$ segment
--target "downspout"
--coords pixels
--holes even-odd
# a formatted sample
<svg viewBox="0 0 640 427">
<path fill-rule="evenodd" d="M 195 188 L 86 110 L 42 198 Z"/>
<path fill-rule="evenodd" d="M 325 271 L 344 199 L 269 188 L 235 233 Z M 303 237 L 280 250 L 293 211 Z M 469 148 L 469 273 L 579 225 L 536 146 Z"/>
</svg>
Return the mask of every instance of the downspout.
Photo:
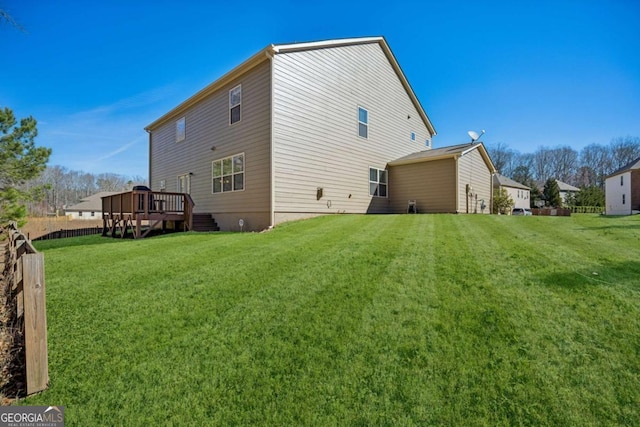
<svg viewBox="0 0 640 427">
<path fill-rule="evenodd" d="M 275 160 L 274 137 L 274 89 L 275 85 L 274 80 L 274 69 L 275 53 L 273 47 L 265 52 L 270 61 L 270 137 L 270 200 L 270 228 L 275 227 Z"/>
<path fill-rule="evenodd" d="M 147 128 L 145 128 L 145 130 L 148 134 L 148 160 L 149 164 L 148 165 L 148 180 L 149 188 L 153 188 L 152 187 L 151 179 L 152 175 L 152 135 L 151 131 Z"/>
<path fill-rule="evenodd" d="M 455 213 L 460 213 L 459 195 L 460 191 L 459 184 L 459 166 L 458 164 L 459 160 L 459 156 L 455 155 L 457 156 L 454 156 L 455 170 L 455 205 L 456 203 L 455 209 Z"/>
</svg>

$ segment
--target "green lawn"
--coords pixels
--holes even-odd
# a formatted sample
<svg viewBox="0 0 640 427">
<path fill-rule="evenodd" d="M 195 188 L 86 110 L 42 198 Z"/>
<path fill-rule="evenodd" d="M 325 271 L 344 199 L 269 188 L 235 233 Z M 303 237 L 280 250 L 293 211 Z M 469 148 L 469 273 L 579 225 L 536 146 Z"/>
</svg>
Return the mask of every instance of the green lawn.
<svg viewBox="0 0 640 427">
<path fill-rule="evenodd" d="M 91 237 L 42 242 L 37 246 L 45 252 L 51 389 L 20 404 L 64 405 L 67 426 L 110 425 L 491 425 L 640 425 L 640 216 L 613 218 L 577 214 L 569 218 L 453 215 L 330 216 L 283 225 L 268 233 L 225 234 L 178 234 L 137 241 Z"/>
</svg>

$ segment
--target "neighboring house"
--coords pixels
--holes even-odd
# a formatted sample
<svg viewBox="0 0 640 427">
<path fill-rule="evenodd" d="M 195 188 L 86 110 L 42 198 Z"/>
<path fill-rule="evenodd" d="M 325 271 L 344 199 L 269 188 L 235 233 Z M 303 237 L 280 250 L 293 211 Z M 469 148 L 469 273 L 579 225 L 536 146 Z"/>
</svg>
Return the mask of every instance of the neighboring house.
<svg viewBox="0 0 640 427">
<path fill-rule="evenodd" d="M 385 213 L 406 211 L 408 200 L 417 199 L 419 212 L 430 210 L 429 202 L 419 200 L 427 188 L 441 193 L 440 182 L 415 182 L 422 193 L 398 190 L 400 183 L 413 184 L 401 160 L 407 155 L 432 148 L 432 138 L 436 132 L 384 38 L 372 37 L 277 45 L 270 45 L 148 126 L 150 151 L 149 179 L 153 191 L 188 192 L 195 203 L 194 212 L 212 214 L 222 230 L 239 230 L 241 218 L 244 230 L 261 230 L 285 221 L 332 213 Z M 467 211 L 466 204 L 460 204 L 460 184 L 452 167 L 449 179 L 452 203 L 444 207 L 442 211 Z M 436 163 L 420 160 L 422 167 L 427 168 Z M 481 196 L 490 207 L 490 192 Z M 472 148 L 471 152 L 487 153 L 483 148 Z"/>
<path fill-rule="evenodd" d="M 502 188 L 506 190 L 508 195 L 513 200 L 514 204 L 513 208 L 530 208 L 530 187 L 526 186 L 503 175 L 497 173 L 493 175 L 493 182 L 494 192 Z"/>
<path fill-rule="evenodd" d="M 556 180 L 559 188 L 559 193 L 563 203 L 564 205 L 567 201 L 567 197 L 570 195 L 574 195 L 575 196 L 580 190 L 580 189 L 576 187 L 558 180 Z M 541 187 L 544 188 L 544 185 Z"/>
<path fill-rule="evenodd" d="M 492 202 L 492 175 L 495 169 L 483 144 L 478 142 L 429 150 L 413 153 L 396 160 L 389 162 L 389 189 L 392 213 L 400 213 L 407 210 L 408 200 L 415 200 L 418 213 L 490 213 Z"/>
<path fill-rule="evenodd" d="M 80 202 L 65 209 L 65 214 L 72 219 L 81 219 L 85 220 L 98 219 L 102 219 L 102 197 L 118 193 L 116 192 L 100 192 L 84 198 Z"/>
<path fill-rule="evenodd" d="M 605 211 L 607 215 L 629 215 L 635 213 L 640 213 L 640 158 L 638 158 L 606 177 L 605 182 Z"/>
</svg>

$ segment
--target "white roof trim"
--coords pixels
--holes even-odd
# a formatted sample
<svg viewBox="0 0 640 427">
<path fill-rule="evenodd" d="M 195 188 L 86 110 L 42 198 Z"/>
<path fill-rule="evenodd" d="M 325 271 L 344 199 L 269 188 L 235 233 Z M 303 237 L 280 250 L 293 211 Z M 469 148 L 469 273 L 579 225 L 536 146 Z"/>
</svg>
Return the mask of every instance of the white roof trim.
<svg viewBox="0 0 640 427">
<path fill-rule="evenodd" d="M 277 53 L 288 51 L 294 51 L 312 49 L 332 47 L 337 47 L 346 45 L 379 42 L 383 40 L 383 37 L 365 37 L 361 38 L 355 38 L 339 39 L 309 42 L 296 43 L 288 44 L 272 45 L 273 51 Z"/>
</svg>

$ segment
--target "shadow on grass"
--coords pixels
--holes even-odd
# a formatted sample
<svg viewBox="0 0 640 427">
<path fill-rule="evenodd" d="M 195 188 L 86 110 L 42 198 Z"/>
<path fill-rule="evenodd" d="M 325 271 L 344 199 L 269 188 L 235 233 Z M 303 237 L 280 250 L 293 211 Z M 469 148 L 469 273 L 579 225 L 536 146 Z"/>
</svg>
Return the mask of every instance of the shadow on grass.
<svg viewBox="0 0 640 427">
<path fill-rule="evenodd" d="M 103 237 L 100 235 L 93 235 L 91 236 L 87 236 L 72 238 L 64 238 L 33 242 L 34 247 L 39 251 L 44 251 L 52 249 L 56 249 L 66 247 L 101 245 L 121 242 L 124 240 L 119 238 Z"/>
<path fill-rule="evenodd" d="M 569 289 L 580 289 L 592 286 L 630 285 L 634 288 L 640 288 L 640 261 L 627 261 L 616 263 L 606 263 L 603 265 L 587 267 L 577 270 L 550 273 L 541 277 L 540 284 L 545 286 Z"/>
</svg>

